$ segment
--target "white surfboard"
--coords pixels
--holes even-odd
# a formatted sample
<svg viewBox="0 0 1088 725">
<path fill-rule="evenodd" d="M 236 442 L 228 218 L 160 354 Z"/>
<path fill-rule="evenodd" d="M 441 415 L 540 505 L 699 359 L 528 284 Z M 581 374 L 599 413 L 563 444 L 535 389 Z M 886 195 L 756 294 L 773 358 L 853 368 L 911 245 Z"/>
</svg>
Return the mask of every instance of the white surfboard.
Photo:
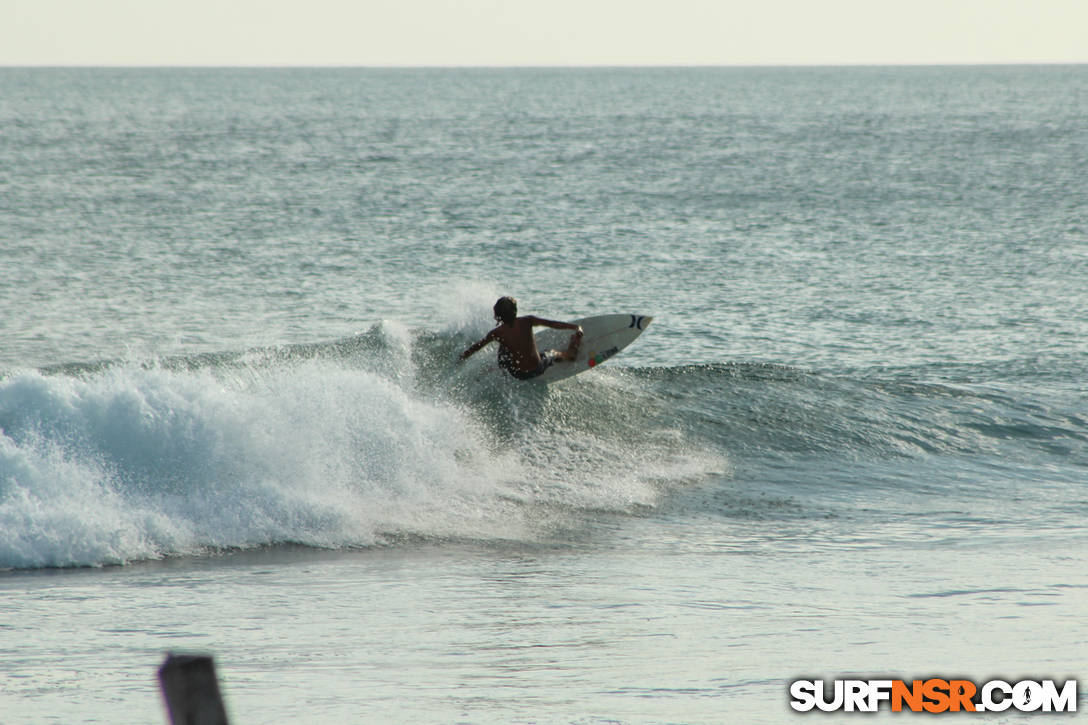
<svg viewBox="0 0 1088 725">
<path fill-rule="evenodd" d="M 630 314 L 612 314 L 589 317 L 571 321 L 582 327 L 584 334 L 577 358 L 574 362 L 556 361 L 541 374 L 530 380 L 546 383 L 552 383 L 586 371 L 608 360 L 626 347 L 642 334 L 653 318 L 649 316 Z M 546 328 L 536 336 L 538 347 L 542 352 L 549 349 L 565 350 L 569 343 L 571 331 Z"/>
</svg>

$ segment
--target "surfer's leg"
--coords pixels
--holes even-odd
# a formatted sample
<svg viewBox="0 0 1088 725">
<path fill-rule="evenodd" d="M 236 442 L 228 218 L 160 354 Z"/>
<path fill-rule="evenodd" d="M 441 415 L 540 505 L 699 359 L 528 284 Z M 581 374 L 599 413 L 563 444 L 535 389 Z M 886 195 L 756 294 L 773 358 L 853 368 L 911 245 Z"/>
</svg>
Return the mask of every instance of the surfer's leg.
<svg viewBox="0 0 1088 725">
<path fill-rule="evenodd" d="M 572 362 L 576 359 L 582 340 L 582 334 L 577 332 L 572 335 L 567 349 L 559 355 L 566 361 Z"/>
</svg>

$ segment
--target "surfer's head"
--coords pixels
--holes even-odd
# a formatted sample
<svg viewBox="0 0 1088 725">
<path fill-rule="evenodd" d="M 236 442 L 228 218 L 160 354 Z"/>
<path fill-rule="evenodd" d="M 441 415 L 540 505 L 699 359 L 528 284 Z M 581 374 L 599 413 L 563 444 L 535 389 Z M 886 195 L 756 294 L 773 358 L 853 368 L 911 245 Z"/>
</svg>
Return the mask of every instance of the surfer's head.
<svg viewBox="0 0 1088 725">
<path fill-rule="evenodd" d="M 496 302 L 493 309 L 495 318 L 500 321 L 507 324 L 512 324 L 515 320 L 517 316 L 517 301 L 512 297 L 508 296 L 504 296 Z"/>
</svg>

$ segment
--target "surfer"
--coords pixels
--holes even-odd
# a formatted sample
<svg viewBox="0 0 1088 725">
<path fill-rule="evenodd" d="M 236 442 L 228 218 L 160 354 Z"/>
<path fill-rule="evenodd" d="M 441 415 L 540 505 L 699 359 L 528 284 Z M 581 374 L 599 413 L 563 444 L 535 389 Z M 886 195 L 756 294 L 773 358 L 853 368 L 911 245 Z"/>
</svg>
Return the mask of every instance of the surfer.
<svg viewBox="0 0 1088 725">
<path fill-rule="evenodd" d="M 489 332 L 486 336 L 466 349 L 460 356 L 459 361 L 463 361 L 491 342 L 499 342 L 498 364 L 518 380 L 527 380 L 538 376 L 554 363 L 560 361 L 574 362 L 584 333 L 578 324 L 548 320 L 530 315 L 518 317 L 517 312 L 517 302 L 513 297 L 505 296 L 496 301 L 493 309 L 495 318 L 500 324 Z M 575 330 L 565 351 L 548 350 L 540 354 L 532 330 L 533 326 L 542 326 L 558 329 Z"/>
</svg>

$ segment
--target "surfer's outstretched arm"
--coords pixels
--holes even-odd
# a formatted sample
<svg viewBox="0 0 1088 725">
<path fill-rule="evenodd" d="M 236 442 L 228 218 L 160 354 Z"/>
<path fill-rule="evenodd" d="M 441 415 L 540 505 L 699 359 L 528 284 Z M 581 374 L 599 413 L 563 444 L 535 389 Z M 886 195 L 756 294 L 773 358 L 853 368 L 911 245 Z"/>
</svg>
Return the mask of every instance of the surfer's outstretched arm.
<svg viewBox="0 0 1088 725">
<path fill-rule="evenodd" d="M 496 339 L 496 331 L 494 329 L 483 338 L 466 349 L 459 357 L 459 362 L 463 362 L 469 357 L 488 344 Z"/>
</svg>

